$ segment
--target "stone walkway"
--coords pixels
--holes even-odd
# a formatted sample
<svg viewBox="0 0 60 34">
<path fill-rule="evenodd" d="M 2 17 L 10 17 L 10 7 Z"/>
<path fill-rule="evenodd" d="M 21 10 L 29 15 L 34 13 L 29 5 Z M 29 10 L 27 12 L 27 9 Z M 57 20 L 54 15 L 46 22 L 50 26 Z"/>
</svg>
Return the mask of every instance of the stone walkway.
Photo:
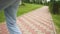
<svg viewBox="0 0 60 34">
<path fill-rule="evenodd" d="M 18 17 L 17 19 L 17 23 L 21 30 L 23 34 L 55 34 L 55 29 L 53 21 L 50 13 L 47 6 L 44 6 L 44 7 L 34 10 L 33 11 L 26 14 Z M 7 29 L 6 24 L 2 24 L 0 25 L 1 29 L 0 31 L 1 33 L 0 34 L 8 34 L 8 30 Z"/>
</svg>

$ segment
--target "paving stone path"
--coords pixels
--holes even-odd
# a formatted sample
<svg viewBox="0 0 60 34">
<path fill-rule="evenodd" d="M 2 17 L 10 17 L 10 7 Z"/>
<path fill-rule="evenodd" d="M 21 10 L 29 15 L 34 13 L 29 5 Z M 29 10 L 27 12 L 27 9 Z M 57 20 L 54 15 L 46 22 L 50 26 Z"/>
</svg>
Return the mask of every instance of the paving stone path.
<svg viewBox="0 0 60 34">
<path fill-rule="evenodd" d="M 17 23 L 21 30 L 23 34 L 55 34 L 55 29 L 53 21 L 51 15 L 47 6 L 44 6 L 44 7 L 34 10 L 33 11 L 23 15 L 18 17 L 17 19 Z M 5 23 L 0 25 L 1 29 L 0 31 L 1 33 L 0 34 L 9 34 Z"/>
</svg>

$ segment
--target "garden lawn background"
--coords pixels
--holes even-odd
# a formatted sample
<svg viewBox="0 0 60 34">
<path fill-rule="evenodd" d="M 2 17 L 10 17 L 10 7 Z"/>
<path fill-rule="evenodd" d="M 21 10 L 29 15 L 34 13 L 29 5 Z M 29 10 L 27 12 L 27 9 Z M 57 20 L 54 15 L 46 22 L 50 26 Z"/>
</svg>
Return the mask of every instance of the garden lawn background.
<svg viewBox="0 0 60 34">
<path fill-rule="evenodd" d="M 56 15 L 52 14 L 52 16 L 56 29 L 57 34 L 60 34 L 60 15 Z"/>
<path fill-rule="evenodd" d="M 20 5 L 18 9 L 17 16 L 20 16 L 26 13 L 36 9 L 42 7 L 44 5 L 34 4 L 25 3 L 25 5 Z M 4 11 L 2 11 L 4 10 L 0 11 L 0 23 L 4 22 L 5 20 Z"/>
</svg>

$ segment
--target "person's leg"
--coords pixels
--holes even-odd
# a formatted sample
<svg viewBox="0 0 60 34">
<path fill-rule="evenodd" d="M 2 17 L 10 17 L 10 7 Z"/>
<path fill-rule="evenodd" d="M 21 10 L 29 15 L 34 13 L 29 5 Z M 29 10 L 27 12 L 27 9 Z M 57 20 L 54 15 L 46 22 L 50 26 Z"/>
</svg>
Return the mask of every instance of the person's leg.
<svg viewBox="0 0 60 34">
<path fill-rule="evenodd" d="M 10 6 L 6 8 L 4 12 L 5 12 L 6 20 L 7 24 L 6 22 L 8 29 L 8 30 L 10 33 L 11 34 L 22 34 L 22 33 L 19 29 L 16 23 L 16 19 L 17 9 L 20 1 L 17 1 L 17 2 Z"/>
</svg>

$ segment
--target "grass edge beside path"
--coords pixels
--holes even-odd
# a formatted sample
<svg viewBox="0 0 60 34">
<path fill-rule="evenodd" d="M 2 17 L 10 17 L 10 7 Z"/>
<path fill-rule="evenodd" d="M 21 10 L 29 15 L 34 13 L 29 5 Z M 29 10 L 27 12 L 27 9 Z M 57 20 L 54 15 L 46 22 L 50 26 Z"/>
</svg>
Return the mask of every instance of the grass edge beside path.
<svg viewBox="0 0 60 34">
<path fill-rule="evenodd" d="M 52 17 L 55 25 L 56 31 L 57 34 L 60 34 L 60 15 L 56 15 L 52 14 Z"/>
<path fill-rule="evenodd" d="M 33 4 L 25 3 L 25 6 L 19 6 L 17 14 L 17 16 L 20 16 L 26 13 L 31 12 L 31 11 L 41 7 L 44 5 Z M 0 12 L 0 24 L 4 22 L 5 20 L 5 18 L 3 10 Z"/>
</svg>

